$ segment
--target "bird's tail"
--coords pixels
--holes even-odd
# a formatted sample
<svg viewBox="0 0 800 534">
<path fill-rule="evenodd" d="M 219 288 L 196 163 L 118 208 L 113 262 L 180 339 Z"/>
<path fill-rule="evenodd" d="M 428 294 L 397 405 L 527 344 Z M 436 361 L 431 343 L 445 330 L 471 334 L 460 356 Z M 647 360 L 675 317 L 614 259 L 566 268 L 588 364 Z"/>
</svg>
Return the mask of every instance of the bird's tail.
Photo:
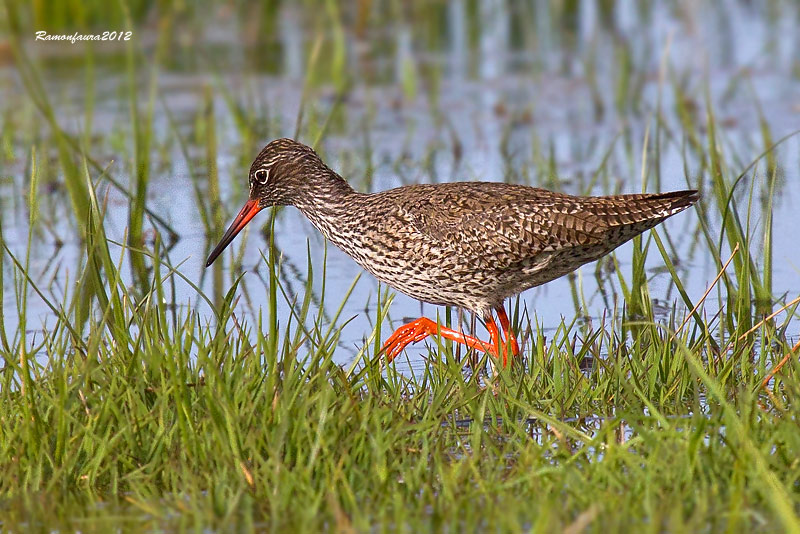
<svg viewBox="0 0 800 534">
<path fill-rule="evenodd" d="M 594 214 L 603 217 L 609 226 L 626 226 L 631 225 L 638 226 L 653 227 L 665 219 L 686 209 L 698 201 L 699 195 L 698 190 L 684 190 L 661 193 L 652 193 L 632 194 L 603 197 L 596 197 L 599 202 L 595 205 Z"/>
<path fill-rule="evenodd" d="M 630 195 L 642 199 L 637 203 L 641 206 L 642 214 L 647 218 L 659 218 L 663 219 L 669 217 L 682 211 L 696 203 L 699 199 L 699 192 L 696 190 L 684 190 L 663 193 Z"/>
</svg>

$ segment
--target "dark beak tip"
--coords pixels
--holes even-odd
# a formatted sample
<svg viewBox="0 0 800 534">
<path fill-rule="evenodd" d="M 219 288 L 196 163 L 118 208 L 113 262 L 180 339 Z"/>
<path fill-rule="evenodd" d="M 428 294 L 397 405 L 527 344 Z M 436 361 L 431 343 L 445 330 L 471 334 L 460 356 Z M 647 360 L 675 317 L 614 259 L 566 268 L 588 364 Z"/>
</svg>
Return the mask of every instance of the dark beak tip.
<svg viewBox="0 0 800 534">
<path fill-rule="evenodd" d="M 257 200 L 251 199 L 246 203 L 214 249 L 209 256 L 205 264 L 206 268 L 210 267 L 228 245 L 232 242 L 234 238 L 244 227 L 261 209 Z"/>
</svg>

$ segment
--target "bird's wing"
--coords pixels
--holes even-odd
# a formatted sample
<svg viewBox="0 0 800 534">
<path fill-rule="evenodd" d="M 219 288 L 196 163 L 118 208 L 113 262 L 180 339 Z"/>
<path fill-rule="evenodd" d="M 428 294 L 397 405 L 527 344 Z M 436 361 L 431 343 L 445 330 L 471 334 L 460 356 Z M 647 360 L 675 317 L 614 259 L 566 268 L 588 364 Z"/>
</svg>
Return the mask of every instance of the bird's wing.
<svg viewBox="0 0 800 534">
<path fill-rule="evenodd" d="M 574 247 L 601 244 L 605 238 L 602 225 L 598 226 L 595 215 L 573 197 L 544 190 L 498 184 L 480 184 L 476 187 L 462 182 L 455 187 L 431 187 L 420 190 L 418 195 L 403 195 L 398 201 L 408 221 L 421 233 L 441 246 L 478 264 L 501 267 L 541 253 L 562 251 Z"/>
</svg>

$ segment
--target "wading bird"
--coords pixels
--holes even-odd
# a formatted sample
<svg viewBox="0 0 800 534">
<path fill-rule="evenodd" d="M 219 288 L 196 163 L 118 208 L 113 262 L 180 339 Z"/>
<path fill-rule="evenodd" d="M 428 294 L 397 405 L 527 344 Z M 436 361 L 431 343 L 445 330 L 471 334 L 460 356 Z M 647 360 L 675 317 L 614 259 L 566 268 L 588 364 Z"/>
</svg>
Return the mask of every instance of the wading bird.
<svg viewBox="0 0 800 534">
<path fill-rule="evenodd" d="M 208 268 L 252 218 L 262 209 L 280 205 L 293 205 L 301 211 L 324 236 L 375 277 L 396 290 L 424 302 L 464 308 L 482 316 L 490 336 L 490 342 L 441 326 L 424 316 L 400 327 L 383 344 L 389 362 L 408 345 L 435 333 L 501 359 L 505 367 L 509 353 L 517 357 L 519 348 L 504 307 L 505 299 L 532 287 L 542 285 L 606 254 L 627 241 L 695 203 L 699 199 L 697 190 L 662 193 L 588 197 L 573 196 L 528 186 L 485 182 L 462 182 L 412 185 L 370 194 L 357 192 L 310 148 L 289 138 L 269 142 L 254 160 L 249 171 L 249 198 L 209 257 L 206 264 Z M 496 312 L 503 335 L 492 317 Z"/>
</svg>

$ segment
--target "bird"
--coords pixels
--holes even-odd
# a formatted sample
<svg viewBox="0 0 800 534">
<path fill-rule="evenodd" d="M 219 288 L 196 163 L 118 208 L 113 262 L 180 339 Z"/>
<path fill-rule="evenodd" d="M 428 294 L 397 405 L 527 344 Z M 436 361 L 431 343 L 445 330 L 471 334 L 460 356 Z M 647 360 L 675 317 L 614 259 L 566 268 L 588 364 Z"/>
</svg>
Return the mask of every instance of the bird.
<svg viewBox="0 0 800 534">
<path fill-rule="evenodd" d="M 530 186 L 495 182 L 456 182 L 408 185 L 372 193 L 358 192 L 324 162 L 312 148 L 286 137 L 269 142 L 253 161 L 249 171 L 249 197 L 206 261 L 208 268 L 256 214 L 267 208 L 290 205 L 298 208 L 322 234 L 378 280 L 407 296 L 435 305 L 456 306 L 482 316 L 490 338 L 488 342 L 421 317 L 397 328 L 381 348 L 390 363 L 409 345 L 435 334 L 491 355 L 506 367 L 509 355 L 516 358 L 521 353 L 504 306 L 505 300 L 527 289 L 547 283 L 609 253 L 622 244 L 694 204 L 700 198 L 697 190 L 599 196 L 575 196 Z"/>
</svg>

